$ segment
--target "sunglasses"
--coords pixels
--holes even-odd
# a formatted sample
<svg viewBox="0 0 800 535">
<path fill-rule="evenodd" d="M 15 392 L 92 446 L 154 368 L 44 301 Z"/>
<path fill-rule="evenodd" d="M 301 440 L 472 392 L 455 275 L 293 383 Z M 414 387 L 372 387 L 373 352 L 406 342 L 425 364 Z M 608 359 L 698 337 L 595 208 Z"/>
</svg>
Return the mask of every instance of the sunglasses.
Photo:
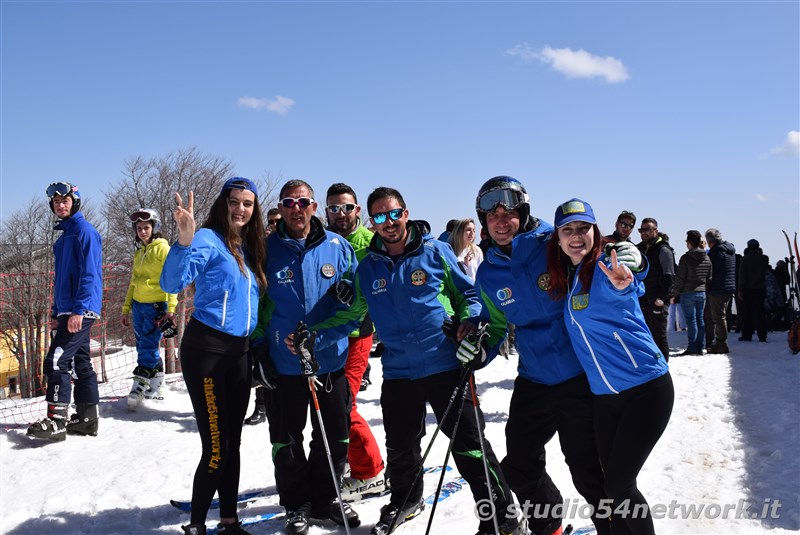
<svg viewBox="0 0 800 535">
<path fill-rule="evenodd" d="M 277 224 L 280 219 L 272 219 L 268 220 L 268 225 L 277 225 Z"/>
<path fill-rule="evenodd" d="M 618 222 L 617 224 L 622 227 L 628 229 L 632 229 L 634 226 L 635 225 L 624 222 Z"/>
<path fill-rule="evenodd" d="M 306 208 L 316 201 L 312 198 L 305 197 L 297 198 L 286 197 L 280 200 L 279 204 L 285 208 L 293 208 L 294 206 L 298 206 L 303 209 Z"/>
<path fill-rule="evenodd" d="M 648 228 L 639 228 L 638 231 L 640 233 L 647 233 L 653 231 L 657 230 L 656 229 Z"/>
<path fill-rule="evenodd" d="M 478 210 L 482 212 L 490 212 L 496 209 L 498 205 L 509 211 L 517 208 L 528 201 L 527 195 L 517 190 L 505 189 L 497 189 L 486 192 L 478 199 L 477 206 Z"/>
<path fill-rule="evenodd" d="M 399 208 L 384 212 L 380 212 L 370 216 L 374 224 L 384 224 L 387 220 L 387 216 L 393 221 L 399 220 L 403 216 L 404 208 Z"/>
<path fill-rule="evenodd" d="M 57 183 L 53 183 L 48 186 L 46 192 L 47 197 L 51 199 L 56 195 L 63 196 L 67 196 L 73 191 L 78 189 L 67 183 L 59 182 Z"/>
<path fill-rule="evenodd" d="M 139 222 L 137 221 L 147 222 L 158 218 L 155 214 L 149 210 L 143 210 L 132 213 L 130 216 L 130 220 L 133 222 Z"/>
<path fill-rule="evenodd" d="M 331 205 L 326 208 L 330 213 L 335 214 L 339 213 L 340 211 L 344 213 L 350 213 L 355 209 L 356 205 L 350 203 L 346 204 L 336 205 Z"/>
</svg>

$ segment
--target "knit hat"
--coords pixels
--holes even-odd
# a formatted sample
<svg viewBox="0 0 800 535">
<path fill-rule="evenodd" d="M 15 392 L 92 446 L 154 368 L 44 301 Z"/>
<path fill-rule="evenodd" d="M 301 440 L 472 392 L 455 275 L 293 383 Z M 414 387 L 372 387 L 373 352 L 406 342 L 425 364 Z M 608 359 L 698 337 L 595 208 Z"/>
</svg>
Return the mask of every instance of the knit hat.
<svg viewBox="0 0 800 535">
<path fill-rule="evenodd" d="M 758 249 L 760 245 L 758 241 L 755 239 L 749 239 L 747 243 L 747 248 L 750 249 Z"/>
</svg>

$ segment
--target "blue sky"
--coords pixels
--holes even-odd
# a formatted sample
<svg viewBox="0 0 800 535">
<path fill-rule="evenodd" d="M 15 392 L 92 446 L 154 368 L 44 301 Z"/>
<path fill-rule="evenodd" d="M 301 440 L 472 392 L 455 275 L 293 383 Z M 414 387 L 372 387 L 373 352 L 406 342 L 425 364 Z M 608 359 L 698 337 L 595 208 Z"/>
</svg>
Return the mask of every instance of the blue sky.
<svg viewBox="0 0 800 535">
<path fill-rule="evenodd" d="M 551 222 L 556 205 L 575 196 L 592 203 L 603 231 L 610 232 L 619 210 L 656 218 L 681 255 L 686 230 L 716 227 L 742 251 L 748 238 L 757 238 L 773 262 L 787 254 L 780 229 L 797 231 L 800 224 L 800 2 L 238 2 L 2 2 L 2 145 L 0 218 L 39 195 L 54 178 L 75 181 L 87 203 L 103 201 L 109 183 L 120 179 L 125 160 L 137 156 L 151 157 L 194 146 L 204 153 L 233 160 L 237 174 L 250 177 L 304 178 L 322 195 L 333 181 L 352 184 L 363 201 L 375 186 L 394 186 L 404 194 L 412 216 L 429 220 L 437 234 L 449 218 L 474 217 L 474 198 L 482 182 L 495 175 L 509 174 L 522 180 L 531 195 L 533 213 Z"/>
</svg>

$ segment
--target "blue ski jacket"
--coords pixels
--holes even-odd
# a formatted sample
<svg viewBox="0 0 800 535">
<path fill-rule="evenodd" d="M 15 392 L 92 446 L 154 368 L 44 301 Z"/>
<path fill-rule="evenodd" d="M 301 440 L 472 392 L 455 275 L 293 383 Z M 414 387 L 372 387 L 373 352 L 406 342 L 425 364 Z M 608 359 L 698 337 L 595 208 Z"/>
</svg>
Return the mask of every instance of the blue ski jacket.
<svg viewBox="0 0 800 535">
<path fill-rule="evenodd" d="M 490 321 L 490 342 L 497 348 L 497 339 L 504 337 L 508 322 L 515 324 L 516 344 L 519 355 L 518 374 L 526 379 L 539 384 L 554 385 L 562 383 L 581 374 L 583 370 L 570 341 L 563 319 L 563 302 L 552 299 L 549 293 L 549 277 L 547 265 L 547 253 L 548 241 L 555 228 L 550 224 L 539 219 L 537 226 L 532 230 L 520 234 L 513 239 L 511 258 L 495 246 L 489 248 L 485 259 L 478 268 L 475 286 L 484 308 L 484 317 Z"/>
<path fill-rule="evenodd" d="M 160 277 L 160 286 L 166 293 L 177 293 L 194 281 L 195 287 L 193 318 L 208 326 L 232 336 L 245 337 L 251 334 L 256 325 L 259 300 L 259 289 L 256 277 L 247 264 L 243 274 L 234 257 L 229 251 L 221 234 L 209 228 L 201 228 L 196 233 L 190 246 L 186 247 L 176 241 L 169 250 Z"/>
<path fill-rule="evenodd" d="M 53 294 L 52 318 L 62 315 L 82 315 L 99 318 L 102 306 L 103 283 L 102 278 L 102 242 L 99 233 L 84 217 L 81 211 L 77 211 L 67 219 L 59 221 L 53 228 L 64 232 L 54 243 L 53 248 L 55 263 Z"/>
<path fill-rule="evenodd" d="M 301 375 L 300 359 L 285 346 L 284 339 L 295 331 L 299 322 L 303 321 L 310 327 L 330 317 L 345 307 L 326 292 L 338 281 L 344 279 L 352 281 L 354 272 L 358 265 L 353 248 L 345 238 L 324 229 L 318 219 L 312 218 L 311 230 L 303 244 L 285 234 L 283 221 L 279 222 L 277 231 L 271 234 L 267 240 L 268 255 L 265 270 L 268 280 L 267 298 L 260 311 L 258 328 L 253 336 L 253 344 L 269 343 L 269 352 L 279 375 Z M 348 348 L 347 332 L 333 338 L 319 331 L 315 345 L 315 356 L 320 366 L 318 376 L 342 369 L 346 360 Z M 356 328 L 359 322 L 353 322 L 350 331 Z"/>
<path fill-rule="evenodd" d="M 330 336 L 344 336 L 352 330 L 353 320 L 361 317 L 368 310 L 385 349 L 381 356 L 384 379 L 417 379 L 459 368 L 462 363 L 455 357 L 457 346 L 445 336 L 442 330 L 444 320 L 455 314 L 461 319 L 473 318 L 476 325 L 481 313 L 481 308 L 471 281 L 458 267 L 458 261 L 449 245 L 436 239 L 428 233 L 427 225 L 411 220 L 407 224 L 409 234 L 404 253 L 396 260 L 389 256 L 378 234 L 373 235 L 367 254 L 356 271 L 354 304 L 316 328 Z"/>
<path fill-rule="evenodd" d="M 578 277 L 579 265 L 573 280 L 572 287 L 563 303 L 566 323 L 570 338 L 588 378 L 592 392 L 598 395 L 615 394 L 650 381 L 668 372 L 668 366 L 647 327 L 637 299 L 644 294 L 644 284 L 637 276 L 627 288 L 620 290 L 616 289 L 597 265 L 588 292 L 583 289 Z M 598 261 L 610 266 L 610 261 L 604 254 Z"/>
</svg>

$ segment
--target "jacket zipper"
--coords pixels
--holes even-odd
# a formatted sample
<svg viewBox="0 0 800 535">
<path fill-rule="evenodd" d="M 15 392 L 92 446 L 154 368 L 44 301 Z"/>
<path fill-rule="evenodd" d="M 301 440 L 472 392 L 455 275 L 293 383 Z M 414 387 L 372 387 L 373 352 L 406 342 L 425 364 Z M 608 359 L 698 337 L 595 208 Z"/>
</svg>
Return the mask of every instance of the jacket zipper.
<svg viewBox="0 0 800 535">
<path fill-rule="evenodd" d="M 250 336 L 251 320 L 251 293 L 250 289 L 251 281 L 250 269 L 246 270 L 248 284 L 247 289 L 248 300 L 247 298 L 248 306 L 247 323 L 246 336 Z"/>
<path fill-rule="evenodd" d="M 638 365 L 635 359 L 627 347 L 625 343 L 619 333 L 615 331 L 613 334 L 615 339 L 618 341 L 628 356 L 634 368 L 638 368 Z"/>
<path fill-rule="evenodd" d="M 229 292 L 226 290 L 224 293 L 224 297 L 222 307 L 221 323 L 220 326 L 224 328 L 226 317 L 226 313 L 228 294 Z"/>
<path fill-rule="evenodd" d="M 620 392 L 613 388 L 604 373 L 597 359 L 594 351 L 581 325 L 574 317 L 570 304 L 572 297 L 577 286 L 577 280 L 574 280 L 572 289 L 571 290 L 567 297 L 567 301 L 566 305 L 569 312 L 572 324 L 577 326 L 586 345 L 592 357 L 592 359 L 599 374 L 607 388 L 616 395 Z M 578 271 L 580 270 L 576 270 L 575 276 L 577 279 Z"/>
</svg>

